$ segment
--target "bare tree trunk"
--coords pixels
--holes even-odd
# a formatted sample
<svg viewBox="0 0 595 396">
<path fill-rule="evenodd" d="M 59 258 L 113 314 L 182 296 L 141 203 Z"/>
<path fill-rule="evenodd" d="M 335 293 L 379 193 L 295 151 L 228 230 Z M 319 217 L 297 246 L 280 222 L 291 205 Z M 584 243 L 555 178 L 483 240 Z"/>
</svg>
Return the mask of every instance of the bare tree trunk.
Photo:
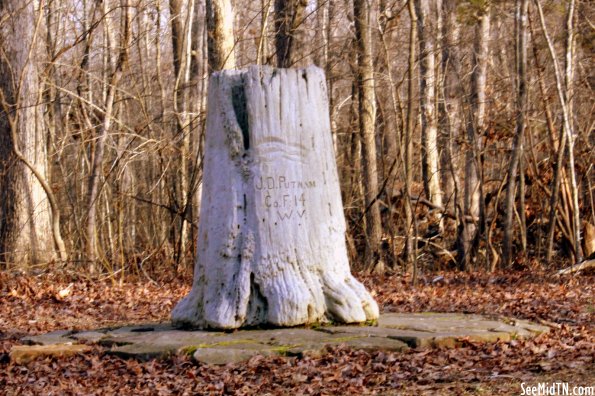
<svg viewBox="0 0 595 396">
<path fill-rule="evenodd" d="M 170 11 L 172 18 L 172 47 L 174 51 L 173 60 L 176 77 L 174 88 L 174 110 L 176 115 L 178 136 L 176 140 L 180 140 L 180 144 L 179 201 L 178 205 L 181 209 L 180 229 L 175 256 L 175 260 L 180 270 L 183 263 L 188 239 L 189 225 L 187 220 L 191 203 L 192 192 L 191 187 L 189 161 L 191 156 L 190 149 L 190 141 L 192 134 L 192 125 L 190 116 L 191 84 L 192 62 L 193 58 L 192 53 L 193 33 L 196 28 L 194 25 L 195 17 L 194 13 L 195 1 L 189 1 L 184 10 L 180 0 L 170 0 Z"/>
<path fill-rule="evenodd" d="M 515 211 L 516 179 L 523 148 L 523 140 L 525 125 L 525 114 L 527 107 L 527 76 L 526 72 L 527 60 L 527 26 L 528 0 L 517 0 L 516 11 L 516 28 L 517 32 L 516 45 L 517 92 L 516 101 L 516 129 L 511 152 L 508 170 L 508 181 L 505 202 L 504 237 L 502 249 L 502 264 L 504 268 L 508 268 L 511 264 L 512 260 L 512 243 L 514 231 L 513 215 Z M 524 211 L 524 206 L 519 209 Z"/>
<path fill-rule="evenodd" d="M 206 0 L 206 12 L 207 34 L 208 56 L 210 71 L 216 71 L 224 69 L 232 69 L 236 67 L 236 63 L 234 49 L 235 45 L 233 23 L 234 18 L 232 6 L 230 0 Z"/>
<path fill-rule="evenodd" d="M 260 0 L 261 7 L 260 14 L 261 12 L 260 25 L 260 32 L 257 50 L 257 54 L 256 59 L 258 65 L 263 65 L 268 63 L 268 39 L 269 17 L 271 5 L 272 0 Z"/>
<path fill-rule="evenodd" d="M 188 88 L 186 78 L 186 58 L 185 43 L 187 42 L 185 32 L 187 25 L 189 13 L 185 16 L 183 10 L 183 5 L 181 0 L 169 0 L 171 24 L 172 55 L 174 69 L 175 83 L 173 89 L 173 103 L 176 121 L 176 129 L 175 140 L 181 143 L 178 147 L 180 160 L 179 171 L 171 182 L 173 183 L 172 190 L 176 192 L 173 198 L 176 202 L 176 205 L 182 212 L 186 205 L 185 198 L 187 193 L 188 183 L 187 155 L 188 131 L 184 130 L 187 125 L 186 101 Z M 185 240 L 186 228 L 186 221 L 182 215 L 179 224 L 179 231 L 176 241 L 174 237 L 174 260 L 179 269 L 181 268 L 180 263 Z M 194 0 L 188 3 L 194 4 Z"/>
<path fill-rule="evenodd" d="M 364 200 L 362 177 L 362 140 L 359 131 L 359 89 L 356 76 L 352 81 L 349 125 L 352 132 L 349 135 L 346 163 L 348 168 L 347 174 L 349 190 L 346 194 L 346 204 L 350 209 L 347 210 L 348 217 L 354 219 L 361 211 L 361 204 Z M 348 233 L 352 238 L 356 235 L 365 235 L 365 227 L 358 222 L 348 229 Z M 356 264 L 364 264 L 354 262 L 358 256 L 355 248 L 351 250 L 352 265 Z M 356 50 L 352 57 L 357 58 Z M 361 229 L 361 233 L 355 231 Z M 363 265 L 359 266 L 363 269 Z M 359 216 L 360 219 L 364 216 Z"/>
<path fill-rule="evenodd" d="M 329 78 L 327 69 L 329 58 L 330 26 L 332 7 L 332 0 L 317 0 L 316 3 L 317 7 L 316 16 L 316 25 L 317 25 L 315 46 L 316 48 L 316 55 L 314 63 L 318 66 L 324 69 L 327 73 L 327 78 Z"/>
<path fill-rule="evenodd" d="M 297 36 L 297 30 L 303 21 L 305 8 L 308 4 L 308 0 L 275 0 L 275 30 L 276 38 L 275 42 L 277 61 L 277 67 L 284 68 L 294 66 L 300 58 L 299 57 L 296 50 Z"/>
<path fill-rule="evenodd" d="M 566 185 L 567 176 L 564 167 L 564 155 L 566 147 L 566 135 L 563 128 L 556 129 L 554 122 L 554 117 L 550 108 L 550 95 L 548 95 L 544 73 L 544 68 L 539 60 L 538 47 L 536 40 L 536 35 L 534 31 L 530 16 L 529 18 L 529 26 L 533 43 L 532 48 L 535 64 L 535 68 L 542 98 L 547 128 L 549 132 L 549 138 L 551 147 L 550 154 L 554 159 L 553 168 L 553 176 L 550 189 L 548 220 L 548 227 L 546 233 L 546 245 L 545 262 L 549 263 L 551 259 L 553 248 L 554 232 L 556 228 L 558 208 L 558 198 L 560 194 L 560 190 L 561 178 Z M 562 194 L 563 204 L 565 206 L 567 194 Z M 565 221 L 566 217 L 560 220 Z"/>
<path fill-rule="evenodd" d="M 580 209 L 578 203 L 578 189 L 576 181 L 576 177 L 574 159 L 574 142 L 575 136 L 572 127 L 570 110 L 569 105 L 571 91 L 573 68 L 573 45 L 574 39 L 573 34 L 574 0 L 570 0 L 567 13 L 567 24 L 566 29 L 567 37 L 565 58 L 566 62 L 566 68 L 564 76 L 560 69 L 554 46 L 548 32 L 540 0 L 534 0 L 537 7 L 543 34 L 546 40 L 552 61 L 556 80 L 556 86 L 558 97 L 562 110 L 563 130 L 565 139 L 561 139 L 560 146 L 562 148 L 564 140 L 568 141 L 569 163 L 569 169 L 571 180 L 573 220 L 572 219 L 573 227 L 572 233 L 574 249 L 574 258 L 577 263 L 582 260 L 582 252 L 580 240 Z M 548 253 L 551 252 L 551 242 L 553 238 L 548 232 Z M 550 214 L 555 208 L 554 204 L 557 198 L 552 195 Z M 561 168 L 561 162 L 562 152 L 558 157 L 558 162 L 556 166 Z M 558 173 L 561 170 L 557 168 L 553 183 L 557 182 Z M 555 194 L 556 184 L 552 189 L 552 194 Z M 564 88 L 563 77 L 567 86 Z M 549 229 L 553 228 L 552 222 Z"/>
<path fill-rule="evenodd" d="M 436 76 L 435 18 L 432 18 L 432 8 L 429 0 L 415 0 L 415 6 L 418 19 L 417 24 L 419 37 L 420 55 L 420 93 L 422 148 L 422 169 L 424 188 L 429 201 L 438 207 L 442 207 L 442 191 L 440 181 L 438 136 L 436 102 L 436 87 L 437 83 Z M 432 221 L 439 224 L 441 229 L 442 220 L 439 213 L 433 216 Z"/>
<path fill-rule="evenodd" d="M 40 45 L 44 20 L 42 10 L 36 15 L 33 3 L 23 4 L 19 1 L 2 1 L 0 5 L 0 44 L 2 48 L 2 56 L 0 60 L 0 96 L 1 102 L 0 115 L 0 261 L 25 266 L 29 264 L 47 262 L 56 258 L 56 250 L 60 253 L 59 258 L 66 260 L 66 251 L 61 237 L 59 221 L 60 216 L 58 203 L 48 183 L 47 130 L 43 121 L 43 106 L 40 101 L 41 88 L 39 82 L 40 57 L 43 52 Z"/>
<path fill-rule="evenodd" d="M 325 71 L 325 75 L 327 79 L 327 83 L 329 95 L 329 110 L 331 118 L 331 130 L 334 142 L 335 152 L 339 152 L 338 141 L 338 137 L 336 133 L 337 124 L 334 120 L 334 116 L 336 108 L 334 89 L 334 77 L 330 54 L 333 40 L 333 30 L 332 26 L 334 15 L 334 0 L 326 0 L 322 3 L 323 0 L 317 0 L 324 9 L 321 18 L 323 18 L 320 29 L 324 29 L 324 33 L 322 34 L 324 41 L 322 44 L 323 47 L 321 51 L 322 57 L 320 61 L 320 65 Z"/>
<path fill-rule="evenodd" d="M 383 156 L 387 164 L 391 164 L 385 175 L 386 183 L 386 189 L 389 199 L 387 200 L 389 213 L 394 212 L 398 203 L 394 199 L 395 185 L 398 180 L 405 180 L 408 175 L 404 166 L 405 161 L 404 156 L 403 138 L 406 122 L 406 115 L 400 95 L 400 89 L 401 82 L 396 81 L 393 64 L 394 60 L 390 47 L 392 28 L 395 24 L 396 20 L 390 7 L 385 1 L 380 1 L 380 14 L 385 17 L 379 21 L 379 30 L 388 81 L 390 89 L 390 108 L 392 115 L 386 112 L 384 137 L 383 135 L 384 147 Z M 399 261 L 399 254 L 400 244 L 395 242 L 400 224 L 390 220 L 386 227 L 385 232 L 389 234 L 389 252 L 385 256 L 386 261 L 393 266 Z M 406 205 L 410 205 L 410 200 L 406 200 Z"/>
<path fill-rule="evenodd" d="M 97 256 L 97 240 L 96 217 L 97 203 L 99 195 L 99 183 L 103 164 L 106 138 L 111 127 L 114 110 L 114 103 L 118 86 L 123 74 L 124 69 L 127 63 L 129 41 L 130 37 L 128 0 L 121 0 L 122 24 L 122 37 L 120 44 L 119 52 L 115 67 L 111 74 L 107 89 L 107 95 L 104 102 L 105 108 L 103 116 L 103 120 L 95 146 L 95 150 L 88 187 L 87 206 L 87 216 L 86 233 L 87 237 L 86 250 L 87 258 L 90 263 L 90 269 L 92 273 L 98 269 L 95 267 Z"/>
<path fill-rule="evenodd" d="M 189 244 L 196 240 L 196 227 L 192 227 L 197 223 L 200 213 L 200 193 L 202 178 L 202 163 L 203 149 L 202 144 L 204 133 L 204 99 L 206 95 L 206 85 L 208 65 L 206 50 L 206 24 L 204 3 L 196 2 L 194 9 L 194 18 L 191 41 L 191 52 L 189 92 L 190 129 L 193 133 L 190 137 L 190 155 L 193 162 L 190 167 L 191 171 L 190 177 L 189 196 L 184 217 L 190 219 L 189 228 Z"/>
<path fill-rule="evenodd" d="M 467 149 L 465 155 L 465 184 L 464 207 L 464 218 L 470 217 L 473 221 L 463 221 L 459 237 L 459 268 L 463 270 L 468 269 L 470 264 L 475 261 L 476 249 L 479 238 L 481 201 L 483 198 L 481 193 L 482 189 L 482 176 L 481 155 L 483 148 L 483 142 L 482 135 L 485 127 L 487 69 L 489 49 L 490 25 L 490 5 L 488 1 L 481 5 L 477 16 L 478 20 L 475 27 L 474 48 L 472 64 L 471 87 L 470 97 L 471 115 L 467 121 Z"/>
<path fill-rule="evenodd" d="M 447 220 L 447 225 L 456 227 L 463 217 L 462 211 L 463 207 L 461 182 L 463 165 L 460 154 L 463 125 L 462 114 L 463 108 L 461 99 L 464 94 L 460 73 L 461 64 L 459 48 L 460 28 L 457 18 L 457 0 L 444 0 L 442 12 L 445 18 L 444 25 L 444 33 L 442 37 L 442 49 L 443 103 L 441 118 L 444 151 L 442 156 L 444 185 L 444 207 L 458 217 L 459 221 Z"/>
<path fill-rule="evenodd" d="M 184 47 L 185 38 L 184 35 L 184 30 L 185 24 L 184 15 L 182 11 L 182 0 L 169 0 L 169 4 L 171 23 L 172 53 L 173 57 L 174 73 L 177 79 L 179 78 L 183 65 L 183 58 L 185 54 Z"/>
<path fill-rule="evenodd" d="M 414 232 L 414 216 L 411 198 L 411 188 L 413 177 L 412 148 L 412 138 L 415 127 L 414 100 L 414 87 L 416 55 L 415 52 L 417 37 L 417 17 L 413 0 L 408 0 L 408 7 L 410 18 L 410 23 L 408 73 L 408 81 L 407 120 L 403 145 L 405 172 L 405 189 L 404 193 L 406 225 L 406 239 L 404 251 L 404 257 L 410 272 L 412 272 L 415 280 L 416 266 L 416 256 L 414 250 L 413 234 Z"/>
<path fill-rule="evenodd" d="M 574 30 L 575 8 L 575 0 L 570 0 L 567 11 L 566 24 L 565 71 L 564 77 L 566 90 L 565 95 L 567 103 L 568 136 L 568 163 L 571 182 L 572 216 L 573 230 L 573 239 L 575 263 L 580 263 L 583 258 L 580 231 L 581 226 L 580 219 L 580 209 L 578 197 L 578 184 L 576 174 L 574 151 L 576 136 L 573 119 L 574 89 L 574 61 L 575 43 Z"/>
<path fill-rule="evenodd" d="M 362 151 L 363 181 L 365 202 L 366 240 L 365 267 L 369 270 L 384 272 L 384 263 L 381 252 L 381 244 L 382 230 L 379 203 L 377 199 L 378 189 L 377 159 L 375 138 L 376 132 L 376 99 L 374 83 L 374 72 L 372 60 L 372 51 L 370 17 L 370 11 L 369 4 L 364 0 L 355 0 L 353 4 L 358 54 L 357 78 L 358 82 L 359 114 L 359 125 L 362 138 Z"/>
</svg>

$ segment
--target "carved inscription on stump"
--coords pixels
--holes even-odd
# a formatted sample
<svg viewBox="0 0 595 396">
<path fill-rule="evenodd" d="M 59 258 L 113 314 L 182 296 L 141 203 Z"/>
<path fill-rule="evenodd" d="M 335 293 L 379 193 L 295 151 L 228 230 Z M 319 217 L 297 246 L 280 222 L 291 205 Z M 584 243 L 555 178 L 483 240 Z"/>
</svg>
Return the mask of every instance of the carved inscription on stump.
<svg viewBox="0 0 595 396">
<path fill-rule="evenodd" d="M 289 180 L 284 176 L 271 176 L 263 177 L 256 177 L 254 186 L 256 190 L 261 192 L 260 200 L 264 203 L 263 207 L 266 211 L 267 216 L 263 216 L 263 221 L 266 221 L 267 217 L 275 222 L 280 221 L 290 220 L 295 217 L 302 219 L 306 213 L 306 202 L 307 190 L 316 188 L 316 180 L 310 180 L 305 181 L 297 180 Z"/>
</svg>

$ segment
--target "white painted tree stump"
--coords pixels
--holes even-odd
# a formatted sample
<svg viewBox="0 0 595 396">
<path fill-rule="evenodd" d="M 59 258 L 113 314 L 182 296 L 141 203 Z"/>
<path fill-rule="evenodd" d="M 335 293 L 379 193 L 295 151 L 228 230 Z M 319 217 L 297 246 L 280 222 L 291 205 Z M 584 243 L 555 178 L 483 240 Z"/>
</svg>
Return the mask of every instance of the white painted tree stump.
<svg viewBox="0 0 595 396">
<path fill-rule="evenodd" d="M 377 304 L 361 283 L 350 274 L 345 241 L 346 229 L 331 135 L 326 85 L 323 71 L 316 67 L 301 69 L 277 69 L 255 66 L 241 71 L 223 71 L 212 75 L 209 84 L 207 126 L 203 186 L 197 253 L 192 291 L 172 310 L 172 321 L 177 326 L 227 329 L 258 325 L 289 326 L 327 321 L 350 323 L 376 319 L 379 313 Z"/>
</svg>

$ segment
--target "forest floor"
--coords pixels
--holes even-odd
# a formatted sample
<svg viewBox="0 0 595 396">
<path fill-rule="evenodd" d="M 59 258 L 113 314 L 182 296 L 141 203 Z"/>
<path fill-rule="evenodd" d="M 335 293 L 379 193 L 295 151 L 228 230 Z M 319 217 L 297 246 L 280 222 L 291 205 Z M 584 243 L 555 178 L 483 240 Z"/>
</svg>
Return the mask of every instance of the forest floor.
<svg viewBox="0 0 595 396">
<path fill-rule="evenodd" d="M 28 275 L 13 273 L 0 273 L 0 394 L 85 395 L 167 395 L 171 394 L 206 395 L 232 394 L 241 395 L 359 395 L 371 394 L 392 395 L 426 394 L 439 395 L 521 395 L 525 386 L 536 386 L 540 383 L 567 383 L 571 392 L 574 386 L 595 386 L 595 307 L 593 299 L 595 276 L 591 274 L 558 277 L 529 271 L 493 274 L 445 272 L 422 276 L 414 287 L 405 275 L 359 277 L 374 294 L 383 312 L 454 312 L 492 314 L 528 319 L 551 327 L 550 334 L 542 334 L 533 339 L 488 344 L 468 343 L 457 349 L 412 350 L 402 353 L 370 353 L 339 346 L 318 357 L 254 357 L 247 362 L 222 366 L 203 365 L 183 356 L 143 362 L 108 355 L 98 348 L 89 353 L 69 358 L 46 358 L 19 365 L 10 362 L 9 351 L 24 336 L 62 329 L 82 330 L 127 324 L 167 321 L 174 304 L 189 291 L 190 278 L 171 275 L 156 282 L 130 277 L 124 280 L 93 279 L 54 271 L 50 274 Z"/>
</svg>

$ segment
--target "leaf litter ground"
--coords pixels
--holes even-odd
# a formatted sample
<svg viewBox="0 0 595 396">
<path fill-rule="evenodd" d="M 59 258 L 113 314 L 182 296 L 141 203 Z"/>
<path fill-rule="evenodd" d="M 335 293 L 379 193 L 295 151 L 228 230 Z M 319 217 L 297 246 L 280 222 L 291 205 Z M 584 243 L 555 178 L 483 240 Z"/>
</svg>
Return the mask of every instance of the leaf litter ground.
<svg viewBox="0 0 595 396">
<path fill-rule="evenodd" d="M 535 385 L 539 382 L 566 382 L 573 386 L 593 386 L 595 377 L 594 363 L 595 347 L 593 290 L 595 277 L 591 274 L 571 277 L 555 277 L 527 272 L 502 274 L 462 273 L 444 273 L 421 279 L 414 287 L 406 276 L 369 276 L 360 278 L 373 293 L 384 312 L 457 312 L 507 316 L 531 320 L 551 327 L 553 331 L 530 340 L 516 340 L 491 344 L 468 343 L 457 349 L 412 350 L 404 353 L 366 352 L 339 346 L 318 357 L 255 357 L 247 362 L 222 366 L 203 365 L 183 356 L 144 362 L 121 359 L 96 348 L 90 353 L 73 357 L 39 359 L 24 365 L 12 364 L 7 353 L 24 336 L 62 329 L 81 330 L 135 323 L 166 321 L 174 304 L 188 292 L 190 280 L 174 278 L 155 283 L 130 279 L 125 282 L 98 281 L 62 274 L 31 275 L 0 273 L 0 388 L 4 394 L 140 395 L 201 394 L 269 395 L 462 394 L 521 394 L 521 383 Z"/>
</svg>

